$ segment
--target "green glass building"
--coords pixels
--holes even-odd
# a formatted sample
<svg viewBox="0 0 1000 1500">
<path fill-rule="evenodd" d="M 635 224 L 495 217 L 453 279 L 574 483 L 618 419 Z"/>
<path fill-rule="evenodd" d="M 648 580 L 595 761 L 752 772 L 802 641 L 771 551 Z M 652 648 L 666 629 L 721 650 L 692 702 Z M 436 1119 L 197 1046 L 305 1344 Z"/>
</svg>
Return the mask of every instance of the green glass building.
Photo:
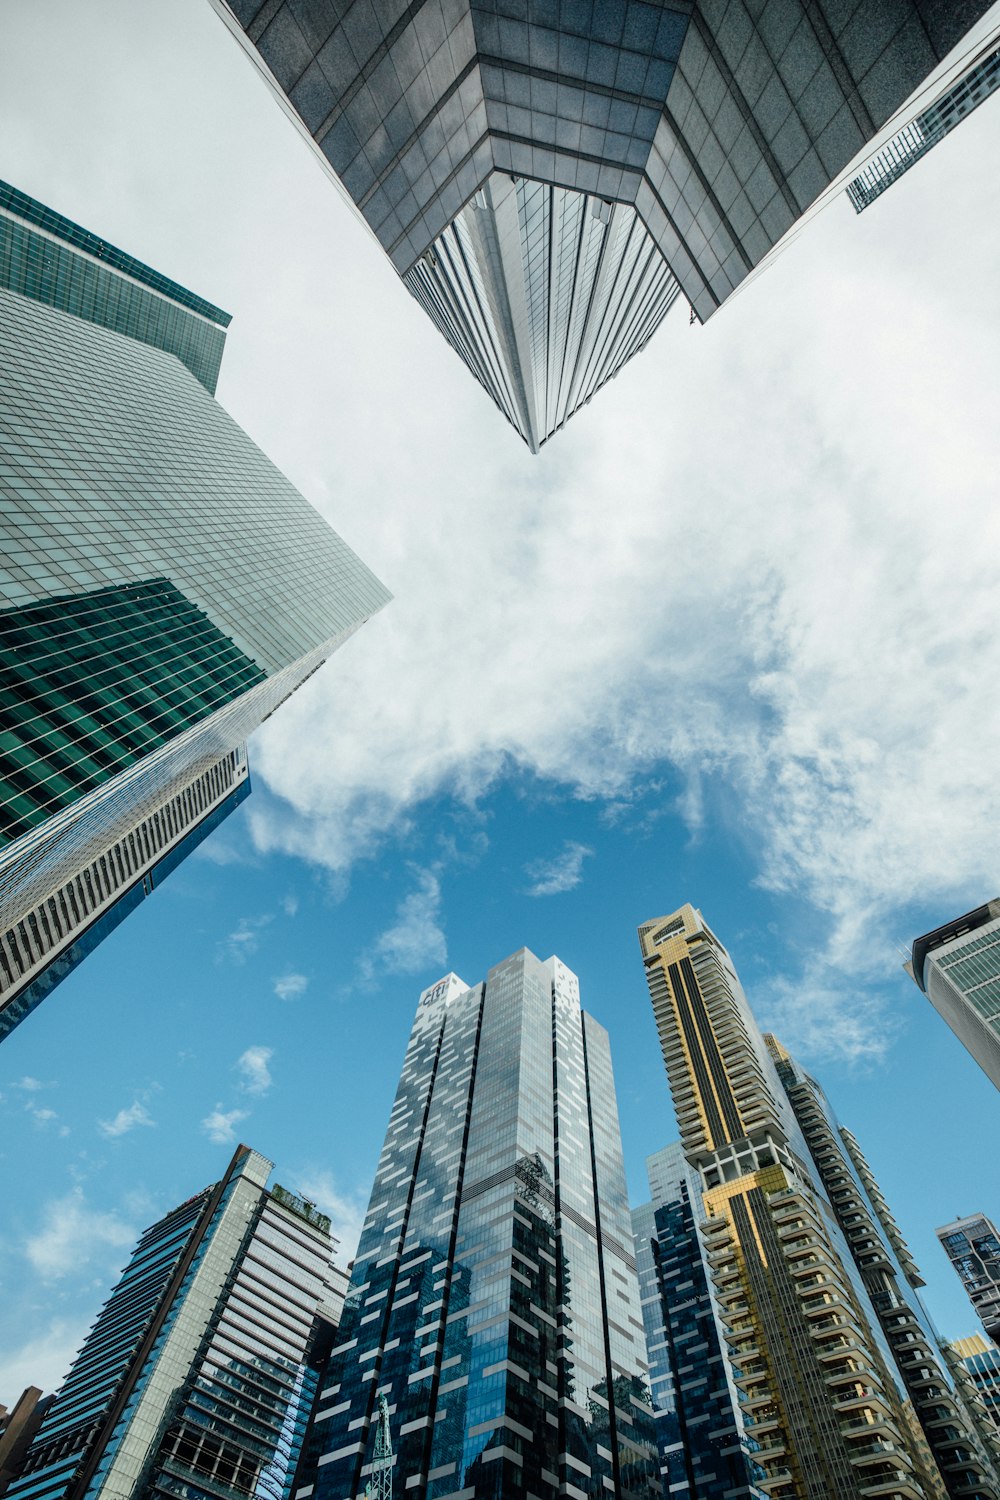
<svg viewBox="0 0 1000 1500">
<path fill-rule="evenodd" d="M 0 1034 L 2 1038 L 249 790 L 244 742 L 249 734 L 389 596 L 383 586 L 213 399 L 229 316 L 17 190 L 0 183 L 0 497 Z"/>
</svg>

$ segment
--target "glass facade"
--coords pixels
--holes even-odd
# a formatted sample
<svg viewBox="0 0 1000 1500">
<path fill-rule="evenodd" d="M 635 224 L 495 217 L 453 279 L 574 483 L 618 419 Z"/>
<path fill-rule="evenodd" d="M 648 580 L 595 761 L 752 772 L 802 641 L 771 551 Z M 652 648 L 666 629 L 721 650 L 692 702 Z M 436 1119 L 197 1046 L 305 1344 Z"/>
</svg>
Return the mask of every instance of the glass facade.
<svg viewBox="0 0 1000 1500">
<path fill-rule="evenodd" d="M 890 0 L 875 7 L 860 0 L 821 5 L 812 0 L 520 0 L 436 0 L 343 4 L 335 0 L 212 0 L 227 24 L 250 42 L 327 169 L 336 175 L 403 279 L 529 444 L 536 447 L 576 409 L 572 399 L 560 406 L 551 381 L 552 361 L 559 365 L 572 311 L 566 303 L 559 321 L 558 263 L 548 266 L 550 320 L 544 349 L 504 350 L 506 302 L 517 312 L 530 272 L 530 248 L 496 263 L 486 281 L 489 315 L 470 291 L 477 272 L 450 264 L 476 236 L 473 215 L 479 194 L 490 204 L 494 176 L 525 181 L 530 197 L 558 188 L 552 242 L 555 262 L 587 257 L 584 245 L 560 250 L 559 226 L 589 212 L 590 199 L 628 209 L 617 220 L 664 263 L 657 276 L 681 290 L 700 320 L 712 315 L 924 81 L 989 5 L 989 0 Z M 602 336 L 613 328 L 622 363 L 636 348 L 624 283 L 600 325 Z M 540 383 L 557 404 L 533 426 L 518 401 L 535 401 Z M 493 343 L 507 382 L 489 370 L 486 328 L 492 315 L 501 325 Z M 520 362 L 523 399 L 511 368 Z"/>
<path fill-rule="evenodd" d="M 905 967 L 930 1002 L 996 1087 L 1000 1090 L 1000 899 L 996 899 L 913 941 L 911 960 Z"/>
<path fill-rule="evenodd" d="M 992 1221 L 982 1214 L 976 1214 L 956 1221 L 937 1230 L 937 1236 L 963 1284 L 975 1310 L 991 1338 L 1000 1341 L 1000 1233 Z"/>
<path fill-rule="evenodd" d="M 5 182 L 0 182 L 0 286 L 175 354 L 212 395 L 216 387 L 230 315 Z"/>
<path fill-rule="evenodd" d="M 663 1491 L 678 1500 L 764 1500 L 766 1492 L 758 1486 L 765 1474 L 753 1457 L 756 1447 L 744 1417 L 715 1302 L 706 1251 L 699 1232 L 700 1184 L 678 1145 L 666 1148 L 646 1161 L 653 1200 L 632 1211 Z"/>
<path fill-rule="evenodd" d="M 853 1138 L 839 1128 L 823 1093 L 774 1039 L 761 1036 L 727 951 L 692 906 L 641 926 L 640 945 L 677 1116 L 686 1171 L 665 1199 L 662 1184 L 654 1186 L 653 1253 L 662 1283 L 692 1300 L 693 1325 L 676 1302 L 645 1312 L 662 1331 L 656 1340 L 670 1375 L 669 1389 L 681 1421 L 721 1401 L 726 1387 L 703 1379 L 713 1351 L 710 1337 L 697 1346 L 697 1287 L 703 1286 L 704 1329 L 719 1328 L 727 1381 L 737 1392 L 738 1411 L 720 1402 L 729 1458 L 744 1450 L 745 1477 L 771 1496 L 813 1500 L 878 1494 L 897 1497 L 1000 1496 L 1000 1485 L 918 1299 L 921 1280 Z M 687 1481 L 694 1495 L 715 1495 L 720 1456 L 694 1432 Z M 682 1351 L 666 1358 L 675 1331 L 692 1341 Z M 702 1255 L 711 1289 L 697 1275 Z"/>
<path fill-rule="evenodd" d="M 0 639 L 9 690 L 0 707 L 0 934 L 15 935 L 56 891 L 66 890 L 188 786 L 234 753 L 260 723 L 390 596 L 369 570 L 214 401 L 204 360 L 221 356 L 225 314 L 9 186 L 0 185 L 0 356 L 6 376 L 0 390 Z"/>
<path fill-rule="evenodd" d="M 21 1476 L 8 1493 L 18 1500 L 119 1500 L 124 1496 L 181 1496 L 186 1500 L 238 1500 L 282 1485 L 285 1431 L 306 1372 L 306 1359 L 324 1290 L 331 1251 L 328 1219 L 280 1187 L 265 1188 L 271 1163 L 241 1145 L 222 1181 L 186 1202 L 146 1232 L 34 1438 Z"/>
<path fill-rule="evenodd" d="M 107 847 L 91 862 L 0 935 L 0 1040 L 7 1035 L 153 891 L 251 792 L 244 746 L 240 747 L 170 796 L 163 804 Z"/>
<path fill-rule="evenodd" d="M 0 615 L 0 837 L 17 838 L 241 694 L 266 680 L 266 674 L 166 579 L 54 598 Z"/>
<path fill-rule="evenodd" d="M 361 1494 L 371 1469 L 378 1398 L 386 1396 L 395 1456 L 394 1491 L 423 1497 L 648 1495 L 656 1464 L 645 1354 L 607 1034 L 580 1009 L 577 979 L 555 958 L 543 963 L 522 949 L 471 990 L 452 974 L 421 995 L 354 1268 L 338 1340 L 320 1380 L 315 1411 L 293 1495 L 330 1499 Z"/>
<path fill-rule="evenodd" d="M 404 279 L 408 287 L 534 453 L 649 340 L 679 294 L 679 288 L 633 208 L 547 184 L 495 174 Z"/>
<path fill-rule="evenodd" d="M 869 159 L 848 185 L 847 194 L 857 213 L 862 212 L 925 154 L 1000 86 L 1000 49 L 994 40 L 989 46 L 935 102 L 909 122 Z"/>
</svg>

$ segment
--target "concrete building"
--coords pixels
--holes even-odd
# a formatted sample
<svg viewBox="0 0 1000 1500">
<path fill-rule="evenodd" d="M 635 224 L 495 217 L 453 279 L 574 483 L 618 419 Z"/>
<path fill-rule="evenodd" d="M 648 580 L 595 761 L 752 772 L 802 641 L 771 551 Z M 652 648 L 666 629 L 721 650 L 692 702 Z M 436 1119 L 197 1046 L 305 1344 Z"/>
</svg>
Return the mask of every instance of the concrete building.
<svg viewBox="0 0 1000 1500">
<path fill-rule="evenodd" d="M 288 1463 L 294 1461 L 291 1434 L 307 1373 L 311 1345 L 340 1314 L 327 1295 L 332 1248 L 329 1219 L 280 1186 L 266 1187 L 272 1164 L 245 1146 L 239 1146 L 222 1180 L 198 1193 L 146 1230 L 44 1417 L 8 1495 L 14 1500 L 133 1500 L 184 1495 L 233 1500 L 281 1488 Z"/>
<path fill-rule="evenodd" d="M 1000 1088 L 1000 897 L 914 940 L 910 960 L 904 967 L 924 994 L 996 1087 Z"/>
</svg>

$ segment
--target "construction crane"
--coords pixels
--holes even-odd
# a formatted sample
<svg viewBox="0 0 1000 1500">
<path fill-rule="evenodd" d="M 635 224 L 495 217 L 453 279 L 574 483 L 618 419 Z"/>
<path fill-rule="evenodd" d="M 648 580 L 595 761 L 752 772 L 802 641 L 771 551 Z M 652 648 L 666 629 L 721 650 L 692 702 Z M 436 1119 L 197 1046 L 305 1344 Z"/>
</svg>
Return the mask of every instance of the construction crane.
<svg viewBox="0 0 1000 1500">
<path fill-rule="evenodd" d="M 388 1403 L 383 1393 L 378 1399 L 378 1413 L 373 1454 L 372 1475 L 365 1489 L 366 1500 L 392 1500 L 393 1484 L 393 1453 L 389 1419 Z"/>
</svg>

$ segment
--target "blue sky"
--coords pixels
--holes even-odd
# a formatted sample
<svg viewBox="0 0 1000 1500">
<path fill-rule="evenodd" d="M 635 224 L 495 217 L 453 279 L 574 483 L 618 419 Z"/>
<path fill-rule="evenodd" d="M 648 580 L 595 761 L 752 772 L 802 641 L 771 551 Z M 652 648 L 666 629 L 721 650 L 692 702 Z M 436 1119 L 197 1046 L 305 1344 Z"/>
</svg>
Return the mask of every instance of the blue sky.
<svg viewBox="0 0 1000 1500">
<path fill-rule="evenodd" d="M 203 0 L 37 0 L 14 11 L 0 68 L 0 174 L 234 312 L 219 394 L 224 404 L 394 591 L 395 599 L 279 712 L 250 746 L 255 790 L 247 805 L 10 1038 L 0 1053 L 0 1154 L 5 1186 L 0 1235 L 0 1402 L 58 1379 L 142 1226 L 222 1172 L 233 1142 L 243 1138 L 276 1161 L 279 1180 L 317 1196 L 349 1238 L 366 1197 L 419 990 L 451 968 L 471 983 L 518 946 L 558 955 L 581 976 L 584 1004 L 611 1030 L 630 1182 L 643 1195 L 643 1158 L 675 1134 L 634 933 L 639 922 L 692 900 L 731 949 L 755 1009 L 816 1072 L 861 1142 L 929 1282 L 930 1309 L 952 1337 L 973 1329 L 972 1313 L 933 1239 L 934 1226 L 959 1213 L 1000 1210 L 994 1164 L 998 1097 L 902 973 L 899 943 L 996 893 L 998 702 L 995 350 L 1000 324 L 996 101 L 981 110 L 861 219 L 841 200 L 703 330 L 675 311 L 646 351 L 535 460 L 524 451 L 397 281 Z"/>
</svg>

